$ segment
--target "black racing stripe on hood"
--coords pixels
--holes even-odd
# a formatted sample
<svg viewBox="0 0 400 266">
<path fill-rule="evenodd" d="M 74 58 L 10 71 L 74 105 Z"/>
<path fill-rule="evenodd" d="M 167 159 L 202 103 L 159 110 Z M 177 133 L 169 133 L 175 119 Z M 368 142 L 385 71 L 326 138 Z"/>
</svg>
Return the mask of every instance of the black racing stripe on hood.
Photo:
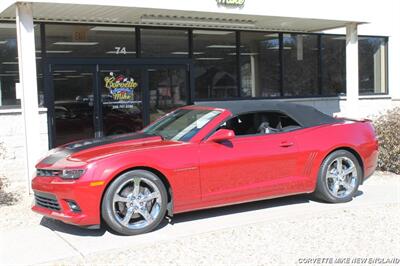
<svg viewBox="0 0 400 266">
<path fill-rule="evenodd" d="M 64 147 L 65 149 L 70 151 L 73 153 L 81 151 L 87 149 L 104 145 L 111 144 L 124 141 L 139 139 L 143 138 L 154 137 L 154 136 L 144 133 L 130 133 L 128 134 L 118 135 L 105 137 L 101 138 L 97 138 L 85 140 L 74 142 Z"/>
<path fill-rule="evenodd" d="M 66 150 L 60 150 L 48 156 L 41 161 L 40 164 L 53 164 L 59 160 L 67 157 L 72 153 Z"/>
<path fill-rule="evenodd" d="M 95 147 L 125 141 L 138 139 L 145 138 L 153 137 L 155 136 L 144 133 L 130 133 L 128 134 L 118 135 L 92 139 L 83 140 L 71 143 L 59 149 L 59 150 L 43 159 L 40 163 L 47 164 L 53 164 L 60 160 L 65 158 L 74 153 L 78 152 Z"/>
</svg>

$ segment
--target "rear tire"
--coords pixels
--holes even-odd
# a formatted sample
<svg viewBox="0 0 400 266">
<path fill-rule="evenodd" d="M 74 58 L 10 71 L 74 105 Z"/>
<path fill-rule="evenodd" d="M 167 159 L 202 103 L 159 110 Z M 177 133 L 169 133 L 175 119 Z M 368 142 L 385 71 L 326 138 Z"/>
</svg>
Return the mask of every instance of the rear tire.
<svg viewBox="0 0 400 266">
<path fill-rule="evenodd" d="M 157 227 L 165 216 L 167 208 L 167 192 L 163 183 L 158 176 L 149 171 L 141 170 L 132 170 L 121 175 L 114 180 L 107 189 L 103 198 L 101 209 L 103 219 L 110 228 L 116 232 L 125 235 L 134 235 L 146 233 L 151 231 Z"/>
<path fill-rule="evenodd" d="M 316 189 L 314 193 L 315 197 L 324 201 L 332 203 L 339 203 L 351 201 L 358 189 L 362 175 L 362 169 L 356 157 L 350 152 L 346 150 L 337 150 L 327 156 L 322 163 L 319 171 Z"/>
</svg>

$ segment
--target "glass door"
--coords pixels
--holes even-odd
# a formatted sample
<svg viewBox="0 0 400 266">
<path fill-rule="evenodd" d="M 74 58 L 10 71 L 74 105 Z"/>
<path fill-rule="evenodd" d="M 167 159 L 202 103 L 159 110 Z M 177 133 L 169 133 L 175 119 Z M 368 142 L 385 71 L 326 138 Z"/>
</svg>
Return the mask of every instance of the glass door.
<svg viewBox="0 0 400 266">
<path fill-rule="evenodd" d="M 72 141 L 95 137 L 95 125 L 94 121 L 95 107 L 94 91 L 95 83 L 95 70 L 94 66 L 62 65 L 57 65 L 53 67 L 51 74 L 52 78 L 53 118 L 53 122 L 54 138 L 53 145 L 58 146 Z"/>
<path fill-rule="evenodd" d="M 70 142 L 83 139 L 135 132 L 140 130 L 149 123 L 153 122 L 161 116 L 177 108 L 189 104 L 188 66 L 184 64 L 174 65 L 150 65 L 144 64 L 105 64 L 99 65 L 94 63 L 89 65 L 70 64 L 66 65 L 57 64 L 51 65 L 51 76 L 48 95 L 50 112 L 50 118 L 53 122 L 51 127 L 52 147 L 61 145 Z"/>
<path fill-rule="evenodd" d="M 144 84 L 142 76 L 143 68 L 129 65 L 101 65 L 99 72 L 99 77 L 101 97 L 101 106 L 100 110 L 101 114 L 102 130 L 104 136 L 128 133 L 137 131 L 143 128 L 144 124 L 144 109 L 143 102 Z"/>
<path fill-rule="evenodd" d="M 149 80 L 149 111 L 150 123 L 155 121 L 161 116 L 177 108 L 188 104 L 188 80 L 187 65 L 179 65 L 177 66 L 158 66 L 147 68 Z"/>
</svg>

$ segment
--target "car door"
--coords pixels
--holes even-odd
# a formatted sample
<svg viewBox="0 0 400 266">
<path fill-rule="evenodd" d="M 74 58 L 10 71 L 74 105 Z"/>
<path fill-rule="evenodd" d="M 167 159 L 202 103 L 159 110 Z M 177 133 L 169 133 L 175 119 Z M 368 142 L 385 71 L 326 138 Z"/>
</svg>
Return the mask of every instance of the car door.
<svg viewBox="0 0 400 266">
<path fill-rule="evenodd" d="M 220 142 L 202 142 L 199 146 L 199 166 L 201 182 L 202 196 L 202 201 L 214 201 L 229 202 L 268 197 L 269 195 L 280 194 L 290 189 L 291 184 L 296 178 L 297 146 L 292 132 L 271 134 L 237 136 L 232 140 Z"/>
</svg>

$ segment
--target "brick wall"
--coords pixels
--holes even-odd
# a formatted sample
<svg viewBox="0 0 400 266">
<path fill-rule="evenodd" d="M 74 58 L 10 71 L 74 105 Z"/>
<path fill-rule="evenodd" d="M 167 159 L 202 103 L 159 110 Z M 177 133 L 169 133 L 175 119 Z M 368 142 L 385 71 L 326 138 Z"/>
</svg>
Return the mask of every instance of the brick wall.
<svg viewBox="0 0 400 266">
<path fill-rule="evenodd" d="M 4 176 L 11 182 L 26 182 L 25 148 L 24 147 L 25 143 L 24 139 L 23 124 L 22 116 L 20 110 L 16 109 L 10 110 L 0 110 L 0 142 L 6 151 L 5 155 L 0 158 L 0 176 Z M 44 154 L 48 149 L 47 120 L 47 114 L 46 109 L 40 109 L 40 134 L 41 148 L 40 153 Z"/>
</svg>

